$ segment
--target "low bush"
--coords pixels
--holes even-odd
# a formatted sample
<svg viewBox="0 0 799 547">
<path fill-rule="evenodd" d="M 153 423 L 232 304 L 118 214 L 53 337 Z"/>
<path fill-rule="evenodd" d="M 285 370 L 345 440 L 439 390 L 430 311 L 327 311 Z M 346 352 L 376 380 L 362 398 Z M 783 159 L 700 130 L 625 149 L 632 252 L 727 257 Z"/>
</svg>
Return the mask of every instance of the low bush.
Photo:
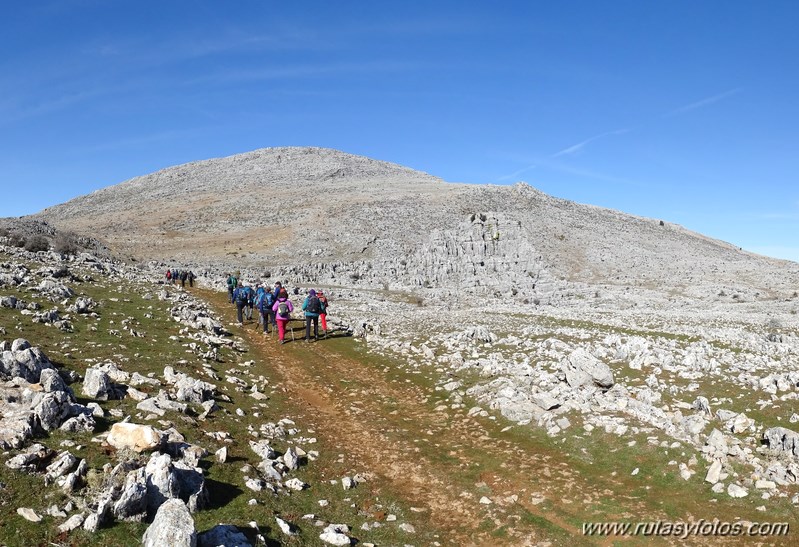
<svg viewBox="0 0 799 547">
<path fill-rule="evenodd" d="M 24 244 L 25 251 L 34 252 L 45 251 L 49 250 L 49 241 L 44 236 L 40 235 L 34 235 L 27 240 Z"/>
<path fill-rule="evenodd" d="M 26 241 L 25 237 L 20 234 L 16 233 L 9 233 L 8 235 L 9 245 L 16 247 L 23 247 L 26 245 Z"/>
<path fill-rule="evenodd" d="M 77 237 L 72 232 L 59 232 L 54 239 L 54 248 L 55 252 L 65 255 L 76 255 L 79 251 L 79 246 Z"/>
</svg>

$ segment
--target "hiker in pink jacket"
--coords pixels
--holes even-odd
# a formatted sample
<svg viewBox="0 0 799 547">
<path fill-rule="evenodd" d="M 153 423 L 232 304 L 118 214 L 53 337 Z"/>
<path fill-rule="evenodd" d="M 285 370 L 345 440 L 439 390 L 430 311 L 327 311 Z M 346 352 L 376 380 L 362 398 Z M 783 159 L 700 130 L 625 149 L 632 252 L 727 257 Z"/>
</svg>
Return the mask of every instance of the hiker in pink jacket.
<svg viewBox="0 0 799 547">
<path fill-rule="evenodd" d="M 285 335 L 286 327 L 290 319 L 290 314 L 293 310 L 293 306 L 291 302 L 288 298 L 287 292 L 285 288 L 281 288 L 277 299 L 272 308 L 275 313 L 275 317 L 278 328 L 279 340 L 282 345 L 285 341 L 284 339 Z"/>
</svg>

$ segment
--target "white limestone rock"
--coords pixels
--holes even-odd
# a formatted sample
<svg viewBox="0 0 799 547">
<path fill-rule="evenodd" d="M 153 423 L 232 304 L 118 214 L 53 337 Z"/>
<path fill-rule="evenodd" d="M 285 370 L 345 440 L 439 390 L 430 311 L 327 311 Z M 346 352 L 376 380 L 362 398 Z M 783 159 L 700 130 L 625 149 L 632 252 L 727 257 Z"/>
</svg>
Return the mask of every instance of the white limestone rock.
<svg viewBox="0 0 799 547">
<path fill-rule="evenodd" d="M 571 353 L 568 357 L 561 362 L 561 370 L 565 373 L 567 383 L 572 387 L 580 387 L 590 385 L 595 385 L 602 388 L 608 389 L 614 385 L 614 379 L 610 368 L 583 348 L 578 348 Z"/>
<path fill-rule="evenodd" d="M 150 426 L 137 424 L 128 422 L 120 422 L 112 425 L 111 429 L 107 438 L 107 443 L 118 449 L 129 449 L 139 452 L 155 449 L 161 444 L 161 435 L 154 429 Z"/>
<path fill-rule="evenodd" d="M 195 547 L 199 544 L 193 518 L 186 505 L 181 499 L 170 499 L 163 503 L 159 508 L 152 523 L 147 529 L 142 539 L 142 546 L 147 547 Z"/>
</svg>

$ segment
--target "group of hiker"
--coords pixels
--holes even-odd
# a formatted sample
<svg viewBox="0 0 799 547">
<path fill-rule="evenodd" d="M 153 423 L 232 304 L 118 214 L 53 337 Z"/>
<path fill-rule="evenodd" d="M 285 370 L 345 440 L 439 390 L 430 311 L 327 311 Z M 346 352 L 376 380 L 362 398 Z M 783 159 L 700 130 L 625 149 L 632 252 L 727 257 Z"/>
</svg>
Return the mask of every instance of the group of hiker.
<svg viewBox="0 0 799 547">
<path fill-rule="evenodd" d="M 277 329 L 279 342 L 284 344 L 287 325 L 292 318 L 291 314 L 294 310 L 294 306 L 289 298 L 287 290 L 280 281 L 275 282 L 273 289 L 258 282 L 251 284 L 242 282 L 236 274 L 229 274 L 226 281 L 230 303 L 235 304 L 237 309 L 237 322 L 242 326 L 245 320 L 252 321 L 254 310 L 257 315 L 258 325 L 263 327 L 263 334 L 269 334 L 270 328 Z M 319 324 L 321 320 L 323 335 L 326 336 L 328 328 L 326 318 L 329 301 L 323 291 L 310 289 L 300 309 L 304 312 L 305 324 L 305 341 L 309 342 L 311 338 L 311 330 L 313 330 L 313 340 L 319 340 Z M 294 295 L 299 294 L 299 288 L 294 288 Z"/>
<path fill-rule="evenodd" d="M 191 270 L 167 269 L 165 276 L 168 283 L 175 284 L 175 285 L 179 283 L 185 288 L 187 280 L 189 282 L 189 286 L 192 287 L 196 276 Z"/>
</svg>

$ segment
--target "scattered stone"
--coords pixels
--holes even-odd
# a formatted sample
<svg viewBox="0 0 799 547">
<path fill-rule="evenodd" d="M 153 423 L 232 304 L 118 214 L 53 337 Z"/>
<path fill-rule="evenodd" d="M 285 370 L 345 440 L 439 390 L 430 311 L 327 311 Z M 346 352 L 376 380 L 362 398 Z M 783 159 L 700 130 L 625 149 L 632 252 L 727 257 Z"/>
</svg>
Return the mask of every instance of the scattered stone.
<svg viewBox="0 0 799 547">
<path fill-rule="evenodd" d="M 275 519 L 281 531 L 285 534 L 291 536 L 297 535 L 297 533 L 289 523 L 279 517 L 276 516 Z"/>
<path fill-rule="evenodd" d="M 195 547 L 199 544 L 193 518 L 186 505 L 181 499 L 170 499 L 162 504 L 159 508 L 152 523 L 147 529 L 142 539 L 142 546 L 147 547 Z M 222 543 L 217 545 L 226 545 Z"/>
<path fill-rule="evenodd" d="M 714 460 L 708 469 L 705 479 L 705 481 L 710 483 L 715 484 L 719 482 L 722 468 L 722 464 L 720 460 Z"/>
<path fill-rule="evenodd" d="M 85 517 L 83 513 L 77 513 L 69 518 L 63 523 L 59 525 L 57 529 L 59 533 L 66 533 L 78 528 L 83 524 Z"/>
<path fill-rule="evenodd" d="M 344 546 L 351 545 L 351 539 L 347 534 L 349 531 L 349 526 L 338 524 L 329 524 L 324 530 L 319 537 L 323 542 L 337 546 Z"/>
<path fill-rule="evenodd" d="M 33 509 L 21 507 L 16 510 L 17 514 L 21 516 L 27 520 L 36 523 L 41 522 L 42 517 L 37 514 Z"/>
<path fill-rule="evenodd" d="M 737 498 L 747 497 L 749 493 L 747 489 L 744 487 L 734 483 L 732 483 L 727 487 L 727 492 L 730 497 Z"/>
<path fill-rule="evenodd" d="M 221 546 L 230 547 L 253 547 L 246 535 L 242 532 L 237 527 L 232 525 L 220 524 L 205 532 L 201 533 L 198 537 L 197 547 L 217 547 Z"/>
</svg>

